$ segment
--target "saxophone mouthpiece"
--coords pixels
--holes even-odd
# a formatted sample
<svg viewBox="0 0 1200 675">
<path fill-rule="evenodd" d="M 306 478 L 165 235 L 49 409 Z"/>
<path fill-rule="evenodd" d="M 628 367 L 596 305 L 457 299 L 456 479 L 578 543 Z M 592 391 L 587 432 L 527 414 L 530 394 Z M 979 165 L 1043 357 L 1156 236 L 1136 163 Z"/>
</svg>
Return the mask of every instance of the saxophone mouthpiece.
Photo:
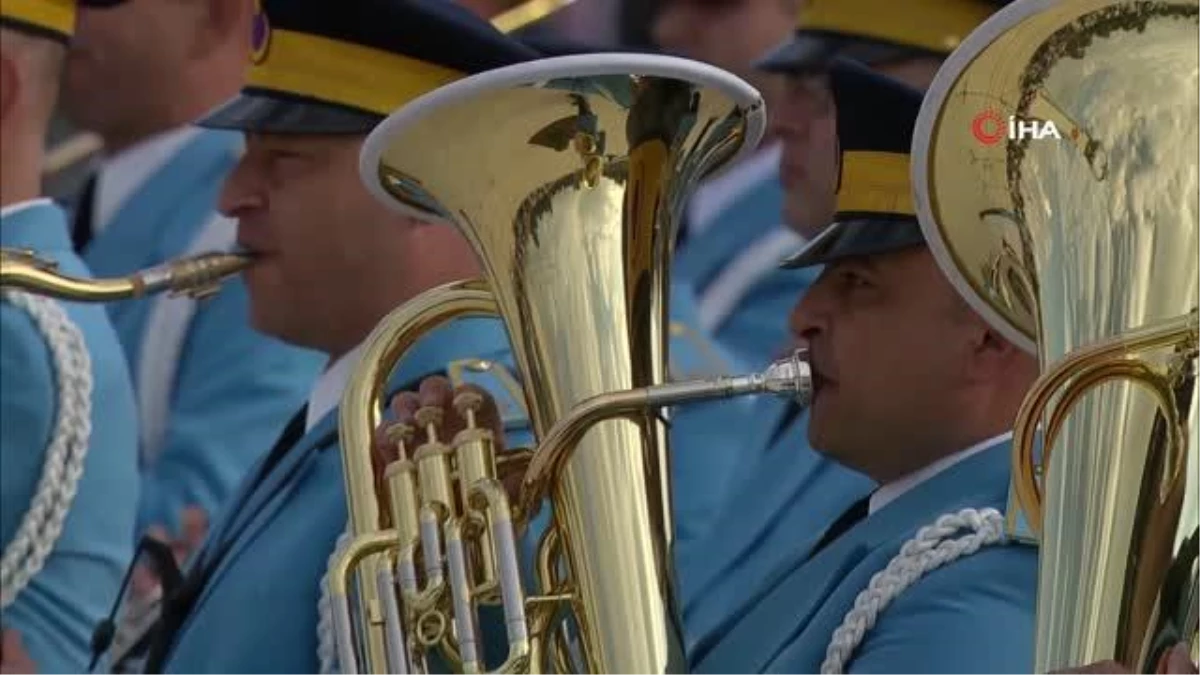
<svg viewBox="0 0 1200 675">
<path fill-rule="evenodd" d="M 208 252 L 145 271 L 141 276 L 142 294 L 151 293 L 160 290 L 169 290 L 172 295 L 184 295 L 199 300 L 210 296 L 216 292 L 224 281 L 242 272 L 253 264 L 255 258 L 250 252 L 241 251 L 232 253 Z"/>
</svg>

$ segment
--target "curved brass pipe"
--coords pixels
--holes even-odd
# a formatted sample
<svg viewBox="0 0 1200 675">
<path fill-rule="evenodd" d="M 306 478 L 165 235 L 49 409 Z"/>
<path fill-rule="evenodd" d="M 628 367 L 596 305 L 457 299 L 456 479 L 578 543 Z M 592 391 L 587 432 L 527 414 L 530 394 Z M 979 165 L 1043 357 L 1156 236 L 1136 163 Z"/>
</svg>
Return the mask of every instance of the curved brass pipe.
<svg viewBox="0 0 1200 675">
<path fill-rule="evenodd" d="M 369 541 L 377 541 L 376 532 L 384 526 L 375 492 L 375 479 L 370 452 L 365 450 L 372 447 L 374 431 L 381 423 L 387 384 L 396 366 L 419 338 L 454 319 L 472 316 L 494 316 L 498 313 L 494 299 L 483 280 L 473 279 L 448 284 L 426 291 L 392 311 L 377 325 L 368 338 L 356 369 L 348 383 L 341 402 L 339 417 L 344 477 L 351 538 L 356 541 L 364 537 Z M 374 579 L 373 556 L 364 554 L 357 545 L 351 545 L 330 571 L 330 587 L 336 590 L 348 591 L 352 574 L 359 563 L 369 568 L 365 574 L 359 574 L 357 588 L 361 600 L 371 606 L 381 606 L 377 586 L 368 580 Z M 373 663 L 384 663 L 385 637 L 381 623 L 365 626 L 365 647 Z M 351 662 L 352 654 L 340 649 L 340 664 L 346 672 L 357 672 L 357 664 Z M 347 600 L 341 595 L 334 604 L 339 607 Z"/>
<path fill-rule="evenodd" d="M 791 355 L 772 364 L 764 372 L 741 376 L 724 376 L 700 380 L 663 384 L 598 395 L 582 402 L 572 409 L 550 429 L 530 460 L 522 486 L 516 519 L 523 522 L 534 514 L 549 485 L 585 433 L 596 424 L 612 418 L 683 403 L 756 394 L 793 395 L 803 408 L 808 406 L 811 395 L 811 369 L 807 362 L 807 350 L 802 348 Z"/>
<path fill-rule="evenodd" d="M 79 278 L 63 274 L 56 270 L 57 264 L 30 251 L 3 247 L 0 251 L 0 289 L 18 289 L 39 295 L 68 301 L 101 302 L 140 298 L 164 291 L 202 298 L 214 293 L 223 281 L 242 272 L 254 263 L 253 256 L 241 253 L 205 253 L 156 266 L 125 277 L 102 279 Z"/>
<path fill-rule="evenodd" d="M 1026 522 L 1035 534 L 1041 531 L 1041 490 L 1037 480 L 1037 464 L 1034 455 L 1037 428 L 1054 395 L 1065 387 L 1062 400 L 1052 407 L 1044 441 L 1041 466 L 1048 466 L 1051 450 L 1067 415 L 1081 397 L 1096 386 L 1108 381 L 1126 379 L 1146 387 L 1155 397 L 1166 420 L 1173 451 L 1181 454 L 1183 441 L 1175 408 L 1171 403 L 1173 396 L 1164 379 L 1141 361 L 1118 358 L 1123 355 L 1174 345 L 1188 345 L 1194 351 L 1200 329 L 1198 314 L 1194 311 L 1189 314 L 1113 338 L 1076 351 L 1039 377 L 1020 408 L 1015 422 L 1012 450 L 1014 472 L 1013 487 L 1019 506 L 1027 515 Z"/>
<path fill-rule="evenodd" d="M 339 416 L 344 476 L 351 533 L 354 541 L 332 568 L 329 579 L 339 608 L 346 602 L 351 576 L 359 565 L 365 568 L 358 576 L 357 593 L 366 606 L 381 606 L 374 578 L 375 555 L 386 537 L 377 533 L 387 527 L 375 493 L 376 483 L 371 453 L 363 450 L 373 446 L 374 430 L 382 423 L 386 389 L 393 370 L 418 339 L 456 318 L 498 315 L 496 302 L 485 281 L 475 279 L 447 284 L 422 293 L 389 313 L 373 330 L 343 396 Z M 526 473 L 515 518 L 519 524 L 536 511 L 548 484 L 570 456 L 579 438 L 593 425 L 606 419 L 684 402 L 757 393 L 794 394 L 805 404 L 811 391 L 810 370 L 800 351 L 759 374 L 656 385 L 596 396 L 576 406 L 552 428 L 534 453 Z M 373 663 L 383 663 L 386 640 L 382 624 L 366 625 L 366 649 Z M 341 650 L 341 666 L 354 673 L 358 667 L 350 650 Z"/>
</svg>

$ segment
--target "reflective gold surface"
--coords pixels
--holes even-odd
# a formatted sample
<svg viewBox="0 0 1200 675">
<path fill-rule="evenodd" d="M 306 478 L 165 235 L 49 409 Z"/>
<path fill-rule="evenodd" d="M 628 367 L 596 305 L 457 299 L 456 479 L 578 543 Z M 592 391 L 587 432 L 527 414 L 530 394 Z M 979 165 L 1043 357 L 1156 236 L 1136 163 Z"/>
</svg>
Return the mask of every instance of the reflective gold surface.
<svg viewBox="0 0 1200 675">
<path fill-rule="evenodd" d="M 695 179 L 740 147 L 743 111 L 720 92 L 676 80 L 623 75 L 557 80 L 540 87 L 518 87 L 487 91 L 459 105 L 446 107 L 390 140 L 379 177 L 396 198 L 451 217 L 474 243 L 512 339 L 523 381 L 535 394 L 528 406 L 539 438 L 575 405 L 595 395 L 665 382 L 665 307 L 668 261 L 680 204 Z M 579 602 L 575 603 L 588 663 L 579 665 L 593 672 L 672 672 L 685 667 L 668 569 L 671 526 L 664 427 L 656 415 L 642 414 L 598 424 L 586 434 L 553 489 L 554 516 Z"/>
<path fill-rule="evenodd" d="M 960 290 L 1008 336 L 1036 347 L 1045 373 L 1022 409 L 1015 440 L 1014 488 L 1040 544 L 1036 672 L 1115 658 L 1140 672 L 1155 670 L 1160 652 L 1182 638 L 1196 645 L 1198 512 L 1196 341 L 1195 312 L 1200 294 L 1197 247 L 1198 3 L 1183 1 L 1066 0 L 1054 3 L 1025 1 L 1005 14 L 1025 17 L 980 48 L 993 19 L 970 38 L 936 82 L 922 118 L 928 163 L 918 164 L 913 178 L 930 189 L 917 195 L 927 236 Z M 1041 131 L 1011 139 L 1005 132 L 1010 115 Z M 1033 447 L 1039 427 L 1050 445 L 1039 462 Z M 1002 120 L 999 136 L 978 123 L 986 117 Z M 1061 138 L 1047 133 L 1051 121 Z"/>
<path fill-rule="evenodd" d="M 526 0 L 494 17 L 490 22 L 499 30 L 506 33 L 518 30 L 543 19 L 575 1 L 573 0 Z"/>
<path fill-rule="evenodd" d="M 355 621 L 344 614 L 344 653 L 361 670 L 423 669 L 429 647 L 454 669 L 470 672 L 484 667 L 474 608 L 490 604 L 504 608 L 509 657 L 486 660 L 501 671 L 674 672 L 685 668 L 669 564 L 672 533 L 665 428 L 656 407 L 681 400 L 759 391 L 799 391 L 808 385 L 806 369 L 785 367 L 766 376 L 696 383 L 666 383 L 668 265 L 681 205 L 698 179 L 758 139 L 762 124 L 761 98 L 726 73 L 675 59 L 636 56 L 626 60 L 590 61 L 559 59 L 556 71 L 539 64 L 538 76 L 487 84 L 491 73 L 449 87 L 461 95 L 413 104 L 426 112 L 393 127 L 386 121 L 367 143 L 384 142 L 376 174 L 385 193 L 430 220 L 450 221 L 466 235 L 483 265 L 487 286 L 469 283 L 423 295 L 395 312 L 375 330 L 342 403 L 343 444 L 353 532 L 361 541 L 343 561 L 332 584 L 338 606 L 350 607 L 348 578 L 356 577 L 369 634 L 350 635 Z M 402 459 L 387 470 L 392 511 L 413 509 L 411 485 L 419 485 L 420 535 L 413 537 L 413 518 L 392 516 L 381 506 L 367 449 L 380 415 L 382 390 L 391 368 L 416 337 L 450 317 L 498 311 L 510 336 L 532 425 L 538 439 L 557 438 L 554 452 L 521 460 L 530 466 L 520 508 L 511 510 L 486 440 L 475 429 L 452 442 L 456 481 L 475 477 L 474 486 L 459 486 L 453 507 L 427 493 L 411 429 L 397 433 Z M 514 532 L 521 530 L 545 494 L 554 517 L 531 564 L 541 587 L 527 595 L 516 578 Z M 389 608 L 369 581 L 382 563 L 395 566 L 402 599 L 399 626 L 382 621 Z M 637 74 L 637 62 L 661 74 Z M 407 645 L 400 660 L 389 644 Z"/>
<path fill-rule="evenodd" d="M 0 288 L 18 289 L 39 295 L 65 300 L 89 302 L 102 302 L 143 297 L 164 291 L 201 298 L 216 292 L 223 281 L 243 271 L 254 263 L 252 258 L 241 254 L 207 253 L 174 261 L 124 277 L 108 279 L 78 278 L 57 272 L 55 263 L 40 257 L 34 252 L 6 248 L 0 250 Z"/>
</svg>

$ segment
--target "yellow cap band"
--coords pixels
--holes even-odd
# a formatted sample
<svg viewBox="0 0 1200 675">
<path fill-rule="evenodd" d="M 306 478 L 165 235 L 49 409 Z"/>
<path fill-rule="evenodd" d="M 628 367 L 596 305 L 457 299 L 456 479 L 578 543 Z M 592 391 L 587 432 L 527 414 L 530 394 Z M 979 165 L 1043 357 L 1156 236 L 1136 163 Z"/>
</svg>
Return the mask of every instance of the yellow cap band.
<svg viewBox="0 0 1200 675">
<path fill-rule="evenodd" d="M 872 38 L 947 54 L 959 45 L 965 37 L 993 13 L 994 8 L 979 0 L 804 0 L 798 16 L 797 28 L 801 30 L 820 30 L 855 37 Z"/>
<path fill-rule="evenodd" d="M 0 17 L 20 22 L 36 28 L 45 29 L 69 38 L 73 35 L 76 15 L 76 0 L 0 0 Z"/>
<path fill-rule="evenodd" d="M 836 212 L 841 213 L 872 213 L 916 216 L 910 180 L 910 158 L 908 154 L 871 151 L 847 151 L 842 153 L 841 176 L 836 203 Z"/>
<path fill-rule="evenodd" d="M 386 116 L 408 102 L 444 85 L 462 78 L 463 74 L 455 70 L 381 50 L 304 33 L 274 29 L 265 38 L 264 44 L 256 50 L 256 61 L 249 71 L 246 87 L 265 89 L 347 106 Z"/>
</svg>

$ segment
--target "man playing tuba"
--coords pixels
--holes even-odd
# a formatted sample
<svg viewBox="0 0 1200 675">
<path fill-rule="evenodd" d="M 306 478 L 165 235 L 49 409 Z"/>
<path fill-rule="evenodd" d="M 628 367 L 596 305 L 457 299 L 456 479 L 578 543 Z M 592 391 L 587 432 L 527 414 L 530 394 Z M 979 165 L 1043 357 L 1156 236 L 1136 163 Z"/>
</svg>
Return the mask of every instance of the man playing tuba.
<svg viewBox="0 0 1200 675">
<path fill-rule="evenodd" d="M 138 491 L 136 448 L 137 425 L 132 388 L 121 346 L 103 307 L 56 300 L 6 289 L 0 307 L 0 546 L 0 627 L 3 631 L 3 662 L 19 662 L 25 651 L 29 666 L 52 672 L 80 672 L 86 666 L 91 629 L 114 600 L 133 550 Z M 38 198 L 45 135 L 56 99 L 66 48 L 74 27 L 76 0 L 5 0 L 0 9 L 0 243 L 6 255 L 31 253 L 69 275 L 90 276 L 89 268 L 73 253 L 64 213 L 50 200 Z"/>
<path fill-rule="evenodd" d="M 827 225 L 832 214 L 838 152 L 834 132 L 837 116 L 829 102 L 828 78 L 820 74 L 834 56 L 844 55 L 905 84 L 924 89 L 947 54 L 996 9 L 997 0 L 812 0 L 791 8 L 783 40 L 764 56 L 756 55 L 758 72 L 782 79 L 777 96 L 769 100 L 768 123 L 782 155 L 780 206 L 784 223 L 803 239 L 811 239 Z M 817 528 L 876 486 L 870 480 L 806 448 L 808 415 L 786 400 L 760 400 L 751 413 L 759 432 L 741 441 L 743 451 L 738 454 L 742 475 L 733 480 L 715 525 L 698 542 L 679 542 L 679 572 L 685 619 L 689 632 L 708 632 L 723 619 L 730 601 L 793 550 L 791 540 L 784 532 Z M 875 125 L 905 124 L 915 116 L 914 101 L 909 94 L 890 95 L 899 85 L 868 87 L 847 104 L 870 112 Z M 754 288 L 791 288 L 794 292 L 778 308 L 791 307 L 820 273 L 819 268 L 777 271 Z M 685 2 L 671 2 L 676 16 L 686 7 L 695 12 L 725 13 L 725 8 Z M 818 75 L 807 78 L 788 77 L 803 69 Z M 772 313 L 782 330 L 785 308 Z M 741 246 L 749 251 L 756 246 L 746 241 Z M 750 1 L 737 7 L 761 5 Z"/>
<path fill-rule="evenodd" d="M 726 598 L 721 616 L 690 645 L 689 662 L 699 672 L 814 672 L 826 668 L 936 671 L 941 669 L 1023 671 L 1030 667 L 1036 549 L 1000 543 L 1007 495 L 1009 430 L 1017 408 L 1038 371 L 1036 362 L 993 332 L 971 312 L 940 273 L 923 241 L 910 204 L 907 155 L 920 94 L 897 88 L 862 70 L 842 63 L 832 71 L 833 92 L 854 92 L 843 108 L 860 112 L 839 118 L 840 178 L 834 224 L 787 263 L 792 268 L 827 266 L 793 312 L 791 330 L 811 347 L 817 389 L 808 428 L 812 446 L 829 459 L 868 476 L 881 486 L 823 530 L 791 532 L 792 554 L 745 578 L 736 598 Z M 927 546 L 944 540 L 955 554 L 945 556 L 943 569 L 924 569 L 908 589 L 892 597 L 870 581 L 914 538 Z M 450 401 L 450 383 L 435 379 L 393 401 L 400 422 L 410 422 L 415 409 Z M 880 125 L 867 111 L 875 110 L 873 96 L 908 96 L 897 123 Z M 853 606 L 862 591 L 875 594 L 885 607 L 876 618 Z"/>
</svg>

